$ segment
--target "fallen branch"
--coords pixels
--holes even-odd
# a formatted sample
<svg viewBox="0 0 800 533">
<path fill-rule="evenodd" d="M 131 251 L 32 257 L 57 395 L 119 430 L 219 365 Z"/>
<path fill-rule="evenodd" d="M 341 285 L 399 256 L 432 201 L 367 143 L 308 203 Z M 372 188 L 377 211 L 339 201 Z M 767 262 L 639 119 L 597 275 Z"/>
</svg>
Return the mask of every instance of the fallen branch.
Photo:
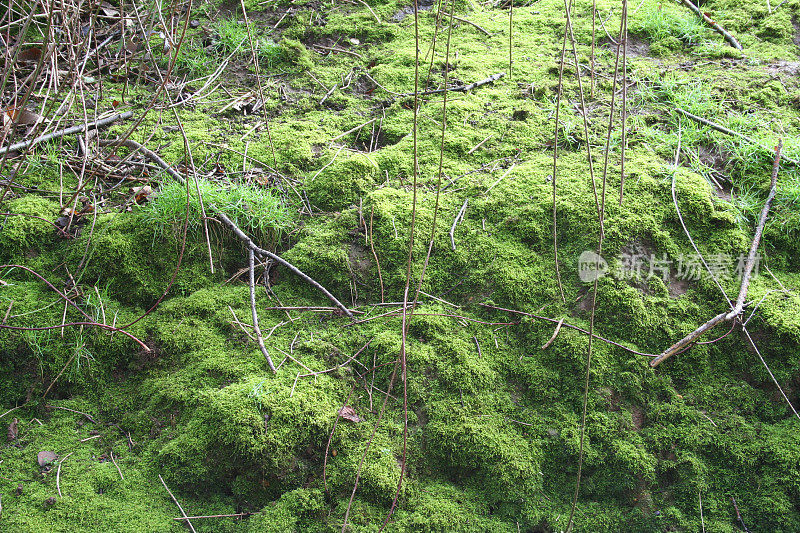
<svg viewBox="0 0 800 533">
<path fill-rule="evenodd" d="M 301 270 L 279 256 L 273 253 L 258 247 L 253 242 L 240 228 L 223 213 L 217 211 L 217 215 L 222 223 L 230 229 L 238 239 L 244 243 L 246 247 L 259 256 L 267 257 L 287 268 L 316 288 L 332 301 L 345 315 L 352 318 L 353 316 L 350 310 L 346 307 L 327 290 L 320 284 L 301 271 Z"/>
<path fill-rule="evenodd" d="M 675 110 L 689 118 L 699 123 L 707 126 L 718 131 L 729 135 L 736 136 L 762 148 L 767 151 L 771 151 L 770 149 L 760 144 L 753 138 L 725 127 L 709 120 L 693 114 L 681 108 L 676 107 Z M 782 153 L 781 158 L 795 165 L 800 166 L 800 161 L 791 158 Z"/>
<path fill-rule="evenodd" d="M 251 247 L 248 251 L 249 277 L 250 300 L 253 324 L 253 328 L 259 347 L 267 362 L 271 370 L 275 373 L 277 371 L 271 358 L 265 346 L 264 341 L 258 322 L 258 317 L 256 308 L 255 295 L 254 268 L 254 253 Z"/>
<path fill-rule="evenodd" d="M 727 42 L 733 47 L 739 50 L 743 49 L 740 43 L 728 32 L 719 24 L 710 18 L 707 14 L 703 12 L 689 0 L 680 0 L 684 5 L 692 11 L 713 29 L 724 37 Z"/>
<path fill-rule="evenodd" d="M 739 317 L 743 310 L 756 257 L 756 253 L 758 248 L 769 211 L 776 192 L 777 178 L 780 163 L 782 144 L 782 138 L 776 147 L 770 189 L 767 199 L 762 209 L 758 225 L 756 229 L 747 259 L 744 266 L 739 294 L 734 308 L 729 312 L 720 313 L 674 344 L 650 362 L 650 367 L 655 367 L 668 358 L 682 351 L 688 347 L 706 332 L 722 322 L 731 321 Z"/>
<path fill-rule="evenodd" d="M 102 127 L 112 123 L 118 120 L 124 120 L 131 117 L 133 113 L 129 111 L 119 114 L 113 116 L 55 131 L 26 141 L 22 141 L 6 147 L 0 148 L 0 155 L 4 155 L 8 152 L 13 152 L 29 148 L 37 144 L 65 136 L 83 132 L 89 129 Z"/>
</svg>

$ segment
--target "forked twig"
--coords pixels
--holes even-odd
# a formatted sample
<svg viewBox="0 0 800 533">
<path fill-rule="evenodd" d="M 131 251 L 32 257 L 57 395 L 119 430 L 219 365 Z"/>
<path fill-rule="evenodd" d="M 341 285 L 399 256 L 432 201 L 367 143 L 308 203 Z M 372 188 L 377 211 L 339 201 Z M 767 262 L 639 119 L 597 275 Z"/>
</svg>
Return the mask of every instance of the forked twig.
<svg viewBox="0 0 800 533">
<path fill-rule="evenodd" d="M 223 213 L 215 209 L 217 216 L 222 223 L 229 228 L 240 241 L 244 243 L 246 247 L 254 253 L 260 256 L 266 257 L 282 265 L 290 270 L 323 293 L 327 297 L 347 316 L 352 318 L 353 316 L 350 310 L 345 306 L 320 284 L 311 278 L 299 269 L 284 259 L 277 255 L 261 248 L 254 244 L 252 240 L 229 218 Z"/>
<path fill-rule="evenodd" d="M 772 202 L 776 193 L 777 181 L 777 176 L 779 168 L 783 143 L 781 138 L 776 148 L 769 194 L 761 212 L 760 219 L 753 238 L 748 256 L 744 266 L 739 294 L 735 305 L 730 312 L 724 312 L 712 318 L 692 332 L 674 344 L 650 362 L 650 367 L 655 367 L 671 356 L 682 351 L 697 340 L 701 336 L 719 323 L 736 319 L 742 312 L 755 262 L 757 251 Z"/>
</svg>

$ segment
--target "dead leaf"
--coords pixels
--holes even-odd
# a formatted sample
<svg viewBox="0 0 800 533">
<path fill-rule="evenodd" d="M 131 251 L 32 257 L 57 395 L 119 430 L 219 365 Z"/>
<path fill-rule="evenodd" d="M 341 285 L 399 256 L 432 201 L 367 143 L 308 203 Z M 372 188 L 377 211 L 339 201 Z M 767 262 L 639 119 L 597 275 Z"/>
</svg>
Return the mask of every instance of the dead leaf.
<svg viewBox="0 0 800 533">
<path fill-rule="evenodd" d="M 41 48 L 36 47 L 32 47 L 21 51 L 17 56 L 17 61 L 24 61 L 37 62 L 41 58 L 42 52 Z"/>
<path fill-rule="evenodd" d="M 145 185 L 147 186 L 135 187 L 132 188 L 133 197 L 133 201 L 137 204 L 141 204 L 149 200 L 154 191 L 149 185 Z"/>
<path fill-rule="evenodd" d="M 18 429 L 18 419 L 14 418 L 12 422 L 9 424 L 7 434 L 9 442 L 17 438 L 19 430 Z"/>
<path fill-rule="evenodd" d="M 58 457 L 54 452 L 50 451 L 40 451 L 37 457 L 38 463 L 40 467 L 44 467 L 56 461 Z"/>
<path fill-rule="evenodd" d="M 116 17 L 120 14 L 119 10 L 109 3 L 109 2 L 103 1 L 100 4 L 100 8 L 103 12 L 105 16 L 110 17 Z"/>
<path fill-rule="evenodd" d="M 7 107 L 3 111 L 3 121 L 4 125 L 17 124 L 30 126 L 35 125 L 43 120 L 43 117 L 34 112 L 28 110 L 24 108 Z"/>
<path fill-rule="evenodd" d="M 350 421 L 357 423 L 363 420 L 357 415 L 352 407 L 348 406 L 345 406 L 340 409 L 338 414 L 343 418 Z"/>
</svg>

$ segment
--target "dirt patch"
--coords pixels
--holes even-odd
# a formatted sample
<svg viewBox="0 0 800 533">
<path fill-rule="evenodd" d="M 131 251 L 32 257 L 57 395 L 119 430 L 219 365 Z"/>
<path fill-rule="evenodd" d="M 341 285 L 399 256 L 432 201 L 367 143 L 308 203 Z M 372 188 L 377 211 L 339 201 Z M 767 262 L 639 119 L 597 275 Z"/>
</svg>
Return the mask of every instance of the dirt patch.
<svg viewBox="0 0 800 533">
<path fill-rule="evenodd" d="M 646 418 L 644 409 L 638 406 L 631 406 L 631 416 L 633 424 L 636 430 L 641 430 L 645 423 Z"/>
<path fill-rule="evenodd" d="M 688 280 L 671 277 L 668 289 L 670 297 L 677 298 L 687 293 L 690 286 L 690 284 Z"/>
<path fill-rule="evenodd" d="M 398 23 L 403 21 L 405 18 L 414 14 L 414 6 L 410 5 L 404 7 L 399 10 L 391 17 L 387 20 L 390 22 Z M 421 11 L 427 11 L 433 8 L 433 0 L 420 0 L 418 4 L 418 9 Z"/>
<path fill-rule="evenodd" d="M 629 35 L 627 45 L 627 55 L 630 57 L 644 57 L 649 56 L 650 48 L 650 43 L 645 39 L 641 37 L 633 35 Z M 608 38 L 601 40 L 600 46 L 612 52 L 616 53 L 617 48 L 617 44 Z"/>
</svg>

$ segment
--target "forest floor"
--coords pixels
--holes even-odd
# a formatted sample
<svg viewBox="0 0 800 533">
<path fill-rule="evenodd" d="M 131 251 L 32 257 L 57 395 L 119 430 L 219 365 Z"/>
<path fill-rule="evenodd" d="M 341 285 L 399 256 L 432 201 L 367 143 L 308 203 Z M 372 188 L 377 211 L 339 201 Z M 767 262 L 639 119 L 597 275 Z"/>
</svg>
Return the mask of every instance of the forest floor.
<svg viewBox="0 0 800 533">
<path fill-rule="evenodd" d="M 0 153 L 0 416 L 8 435 L 0 448 L 0 529 L 11 532 L 138 531 L 430 531 L 800 531 L 800 281 L 800 0 L 706 0 L 695 15 L 683 2 L 579 0 L 567 18 L 563 0 L 420 3 L 418 13 L 405 0 L 346 0 L 63 4 L 47 12 L 46 3 L 12 0 L 0 23 L 4 57 L 2 146 L 28 143 Z M 742 309 L 654 368 L 655 357 L 735 304 L 760 220 L 765 219 Z M 80 131 L 36 141 L 38 136 L 81 125 Z M 115 122 L 94 128 L 94 121 L 117 115 Z"/>
</svg>

